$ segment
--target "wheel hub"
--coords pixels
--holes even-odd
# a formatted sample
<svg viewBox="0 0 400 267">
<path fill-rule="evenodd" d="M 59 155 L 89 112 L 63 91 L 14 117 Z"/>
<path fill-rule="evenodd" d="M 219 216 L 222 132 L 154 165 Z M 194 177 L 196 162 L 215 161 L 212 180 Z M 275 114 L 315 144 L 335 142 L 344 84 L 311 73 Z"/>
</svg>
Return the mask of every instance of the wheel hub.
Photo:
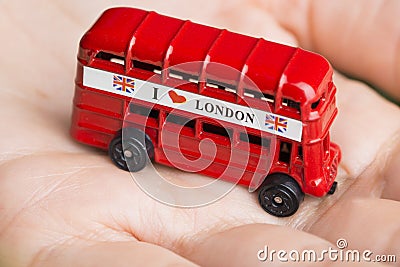
<svg viewBox="0 0 400 267">
<path fill-rule="evenodd" d="M 277 204 L 282 204 L 283 203 L 283 199 L 279 196 L 275 196 L 273 199 L 273 201 Z"/>
<path fill-rule="evenodd" d="M 124 156 L 127 158 L 132 158 L 133 157 L 133 153 L 129 150 L 125 150 L 124 152 Z"/>
</svg>

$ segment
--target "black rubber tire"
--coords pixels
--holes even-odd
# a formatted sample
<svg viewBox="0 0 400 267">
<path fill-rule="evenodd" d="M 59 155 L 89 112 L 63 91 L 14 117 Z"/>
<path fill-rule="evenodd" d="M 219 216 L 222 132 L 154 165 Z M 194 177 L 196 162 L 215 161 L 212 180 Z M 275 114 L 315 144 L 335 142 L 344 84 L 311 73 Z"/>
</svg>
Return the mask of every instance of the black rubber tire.
<svg viewBox="0 0 400 267">
<path fill-rule="evenodd" d="M 126 171 L 129 171 L 125 158 L 123 151 L 122 141 L 122 137 L 119 133 L 111 142 L 110 141 L 108 153 L 109 151 L 109 156 L 114 164 L 119 168 Z"/>
<path fill-rule="evenodd" d="M 289 176 L 284 174 L 277 173 L 268 176 L 263 184 L 260 188 L 258 197 L 261 207 L 268 213 L 275 216 L 280 217 L 287 217 L 293 215 L 298 209 L 300 204 L 304 199 L 304 194 L 295 180 Z"/>
<path fill-rule="evenodd" d="M 114 164 L 121 169 L 132 172 L 136 172 L 142 170 L 146 165 L 150 158 L 154 157 L 154 147 L 150 138 L 146 134 L 139 130 L 135 129 L 124 129 L 124 134 L 120 133 L 110 142 L 109 149 L 109 155 Z M 130 154 L 131 156 L 127 158 L 127 154 Z"/>
<path fill-rule="evenodd" d="M 330 189 L 327 194 L 332 195 L 334 194 L 337 188 L 337 183 L 338 182 L 334 181 Z"/>
</svg>

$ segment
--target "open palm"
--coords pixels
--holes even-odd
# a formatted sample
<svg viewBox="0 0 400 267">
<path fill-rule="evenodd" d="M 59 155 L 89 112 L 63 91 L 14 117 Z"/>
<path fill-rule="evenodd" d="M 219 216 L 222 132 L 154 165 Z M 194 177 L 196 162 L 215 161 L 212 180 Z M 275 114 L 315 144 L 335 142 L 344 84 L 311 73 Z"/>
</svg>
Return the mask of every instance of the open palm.
<svg viewBox="0 0 400 267">
<path fill-rule="evenodd" d="M 263 264 L 257 258 L 257 252 L 265 246 L 275 250 L 312 249 L 319 250 L 335 247 L 336 239 L 345 238 L 350 249 L 370 250 L 377 254 L 399 254 L 400 236 L 400 111 L 398 106 L 386 100 L 363 83 L 336 74 L 335 81 L 338 88 L 339 115 L 332 129 L 332 140 L 341 146 L 343 157 L 339 170 L 337 194 L 321 199 L 307 197 L 297 213 L 292 217 L 281 219 L 267 214 L 259 207 L 255 195 L 249 194 L 246 188 L 238 186 L 221 200 L 202 208 L 183 209 L 166 206 L 149 197 L 138 188 L 129 174 L 113 166 L 106 154 L 76 143 L 68 136 L 77 45 L 81 35 L 102 11 L 110 5 L 109 0 L 83 4 L 78 1 L 58 1 L 38 0 L 27 2 L 1 2 L 0 31 L 2 35 L 0 70 L 0 96 L 2 118 L 0 180 L 0 266 L 110 266 L 199 264 L 212 266 L 229 265 L 237 266 Z M 229 6 L 225 1 L 204 1 L 188 5 L 185 1 L 175 0 L 164 3 L 136 1 L 136 6 L 189 19 L 311 49 L 323 54 L 341 71 L 378 86 L 395 100 L 400 100 L 399 79 L 400 25 L 395 23 L 400 13 L 400 4 L 396 1 L 355 1 L 349 2 L 331 1 L 237 1 Z M 172 179 L 208 179 L 157 165 L 160 172 Z"/>
</svg>

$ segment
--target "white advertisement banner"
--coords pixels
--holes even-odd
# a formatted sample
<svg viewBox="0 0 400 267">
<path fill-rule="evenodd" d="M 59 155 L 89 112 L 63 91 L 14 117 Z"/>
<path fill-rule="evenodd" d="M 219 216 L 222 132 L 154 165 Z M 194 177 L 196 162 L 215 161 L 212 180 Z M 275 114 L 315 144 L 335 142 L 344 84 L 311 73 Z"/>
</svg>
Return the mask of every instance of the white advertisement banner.
<svg viewBox="0 0 400 267">
<path fill-rule="evenodd" d="M 256 129 L 288 138 L 297 141 L 301 141 L 302 131 L 302 122 L 283 116 L 221 100 L 209 97 L 154 83 L 101 70 L 88 67 L 84 67 L 83 81 L 83 85 L 89 87 L 113 93 L 119 95 L 126 96 L 156 104 L 212 118 L 218 120 L 224 121 Z"/>
</svg>

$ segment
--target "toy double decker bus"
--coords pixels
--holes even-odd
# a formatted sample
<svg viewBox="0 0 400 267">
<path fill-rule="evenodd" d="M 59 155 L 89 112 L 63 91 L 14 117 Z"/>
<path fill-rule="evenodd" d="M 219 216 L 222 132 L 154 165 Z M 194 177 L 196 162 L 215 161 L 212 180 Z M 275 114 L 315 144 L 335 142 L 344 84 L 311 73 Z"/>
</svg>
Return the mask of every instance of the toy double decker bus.
<svg viewBox="0 0 400 267">
<path fill-rule="evenodd" d="M 304 193 L 318 197 L 334 193 L 336 186 L 335 178 L 341 155 L 339 147 L 330 141 L 329 129 L 337 113 L 335 100 L 336 88 L 332 81 L 333 72 L 329 63 L 319 55 L 300 49 L 174 18 L 134 8 L 113 8 L 104 12 L 81 40 L 79 49 L 71 132 L 72 136 L 80 142 L 109 151 L 112 160 L 121 170 L 140 171 L 149 160 L 218 178 L 234 181 L 250 187 L 254 176 L 262 177 L 262 181 L 256 184 L 259 202 L 264 210 L 273 215 L 282 217 L 294 214 L 304 198 Z M 209 157 L 198 148 L 204 140 L 213 140 L 214 156 L 201 170 L 194 164 L 189 164 L 183 159 L 196 160 Z"/>
</svg>

